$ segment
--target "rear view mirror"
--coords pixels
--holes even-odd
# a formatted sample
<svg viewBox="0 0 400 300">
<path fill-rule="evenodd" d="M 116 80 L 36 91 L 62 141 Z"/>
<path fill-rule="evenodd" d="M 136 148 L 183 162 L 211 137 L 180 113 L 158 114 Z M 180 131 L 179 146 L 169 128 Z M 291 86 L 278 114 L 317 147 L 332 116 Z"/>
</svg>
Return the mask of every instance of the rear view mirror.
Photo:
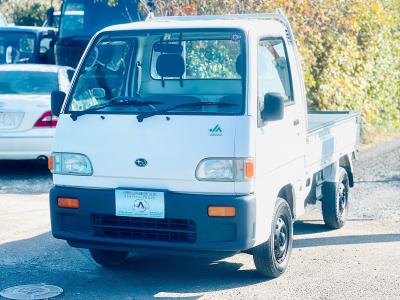
<svg viewBox="0 0 400 300">
<path fill-rule="evenodd" d="M 61 109 L 63 105 L 66 95 L 64 92 L 60 91 L 53 91 L 51 94 L 51 108 L 52 114 L 58 117 L 60 115 Z"/>
<path fill-rule="evenodd" d="M 283 119 L 284 115 L 284 98 L 281 94 L 277 93 L 267 93 L 264 97 L 264 108 L 262 112 L 261 113 L 261 117 L 263 121 L 275 121 Z"/>
</svg>

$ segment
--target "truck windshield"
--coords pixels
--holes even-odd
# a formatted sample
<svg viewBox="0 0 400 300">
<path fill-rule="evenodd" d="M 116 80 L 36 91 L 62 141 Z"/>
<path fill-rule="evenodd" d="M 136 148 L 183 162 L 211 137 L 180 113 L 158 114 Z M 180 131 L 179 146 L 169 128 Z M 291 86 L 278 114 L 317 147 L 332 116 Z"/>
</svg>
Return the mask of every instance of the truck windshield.
<svg viewBox="0 0 400 300">
<path fill-rule="evenodd" d="M 25 63 L 30 62 L 34 60 L 35 44 L 35 35 L 30 33 L 22 32 L 0 31 L 0 64 Z"/>
<path fill-rule="evenodd" d="M 132 22 L 138 20 L 137 5 L 135 0 L 120 0 L 114 5 L 108 5 L 108 1 L 97 1 L 75 0 L 64 0 L 63 5 L 60 24 L 60 38 L 64 38 L 80 36 L 92 36 L 96 32 L 105 27 L 116 24 Z"/>
<path fill-rule="evenodd" d="M 142 114 L 148 112 L 155 112 L 154 114 L 237 114 L 243 113 L 244 78 L 245 62 L 243 33 L 235 30 L 216 30 L 205 29 L 201 30 L 163 32 L 158 30 L 138 31 L 127 33 L 104 34 L 98 37 L 85 58 L 73 87 L 67 108 L 68 113 L 86 111 L 92 107 L 105 107 L 102 109 L 88 110 L 92 113 L 123 113 Z M 155 102 L 151 105 L 103 105 L 118 97 L 130 97 L 135 100 Z M 204 101 L 204 105 L 195 104 Z"/>
</svg>

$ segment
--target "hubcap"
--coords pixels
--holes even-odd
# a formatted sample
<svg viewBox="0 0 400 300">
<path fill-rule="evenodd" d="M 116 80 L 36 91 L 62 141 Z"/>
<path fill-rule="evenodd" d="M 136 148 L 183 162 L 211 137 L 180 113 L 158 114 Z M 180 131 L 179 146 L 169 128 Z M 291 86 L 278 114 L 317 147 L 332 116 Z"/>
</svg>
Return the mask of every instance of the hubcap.
<svg viewBox="0 0 400 300">
<path fill-rule="evenodd" d="M 281 263 L 285 258 L 287 253 L 289 241 L 289 234 L 288 227 L 284 219 L 285 218 L 279 217 L 277 220 L 275 227 L 274 238 L 274 251 L 275 257 L 278 263 Z"/>
</svg>

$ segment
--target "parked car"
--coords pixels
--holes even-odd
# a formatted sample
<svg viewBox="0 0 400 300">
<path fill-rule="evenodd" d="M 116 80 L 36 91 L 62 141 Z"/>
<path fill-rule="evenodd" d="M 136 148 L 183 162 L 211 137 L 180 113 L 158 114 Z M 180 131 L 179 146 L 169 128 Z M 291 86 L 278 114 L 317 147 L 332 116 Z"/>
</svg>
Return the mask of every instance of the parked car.
<svg viewBox="0 0 400 300">
<path fill-rule="evenodd" d="M 55 64 L 54 51 L 54 47 L 56 35 L 56 28 L 24 26 L 8 26 L 6 27 L 0 27 L 0 64 L 13 64 L 28 63 L 51 64 Z"/>
<path fill-rule="evenodd" d="M 99 30 L 110 25 L 134 22 L 141 19 L 138 7 L 140 0 L 123 0 L 115 1 L 114 5 L 109 5 L 107 1 L 66 0 L 63 0 L 60 15 L 53 14 L 54 17 L 59 17 L 58 26 L 59 30 L 55 47 L 55 53 L 56 63 L 60 65 L 67 65 L 75 68 L 82 56 L 84 51 L 93 35 Z M 48 24 L 55 24 L 55 20 L 48 20 Z"/>
<path fill-rule="evenodd" d="M 61 90 L 67 92 L 69 88 L 71 78 L 73 74 L 73 69 L 69 67 L 64 67 L 52 65 L 28 64 L 21 65 L 0 65 L 0 159 L 33 159 L 44 158 L 50 155 L 51 151 L 51 143 L 54 135 L 57 119 L 51 112 L 50 98 L 51 92 L 55 89 Z"/>
<path fill-rule="evenodd" d="M 67 240 L 71 246 L 90 249 L 93 260 L 107 267 L 121 264 L 132 251 L 167 253 L 216 253 L 226 255 L 242 252 L 252 254 L 256 268 L 263 276 L 278 277 L 287 269 L 293 241 L 293 221 L 304 213 L 306 204 L 322 201 L 323 220 L 329 228 L 341 228 L 347 219 L 349 189 L 353 186 L 352 162 L 359 136 L 359 114 L 355 112 L 307 112 L 306 95 L 303 75 L 294 37 L 287 19 L 279 14 L 207 16 L 151 18 L 147 21 L 109 27 L 96 34 L 80 64 L 68 97 L 62 92 L 52 93 L 52 111 L 59 119 L 50 166 L 54 174 L 54 185 L 50 194 L 52 233 L 57 238 Z"/>
</svg>

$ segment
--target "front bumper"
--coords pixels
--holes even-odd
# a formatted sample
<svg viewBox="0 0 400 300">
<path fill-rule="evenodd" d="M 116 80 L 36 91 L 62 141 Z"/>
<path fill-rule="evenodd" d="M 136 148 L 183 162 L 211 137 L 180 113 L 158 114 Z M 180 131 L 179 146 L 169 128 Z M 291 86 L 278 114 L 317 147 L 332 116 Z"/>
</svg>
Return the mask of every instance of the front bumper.
<svg viewBox="0 0 400 300">
<path fill-rule="evenodd" d="M 239 252 L 249 249 L 254 245 L 255 233 L 255 216 L 256 208 L 254 195 L 220 195 L 186 194 L 169 192 L 165 192 L 165 220 L 159 220 L 151 219 L 119 217 L 115 217 L 115 189 L 91 189 L 54 186 L 50 193 L 51 224 L 54 237 L 68 241 L 71 246 L 82 248 L 92 248 L 123 251 L 159 250 L 169 252 L 182 251 L 209 252 Z M 208 217 L 208 209 L 209 205 L 226 206 L 236 206 L 236 217 Z M 67 197 L 80 199 L 80 209 L 72 209 L 58 208 L 57 203 L 58 197 Z"/>
</svg>

